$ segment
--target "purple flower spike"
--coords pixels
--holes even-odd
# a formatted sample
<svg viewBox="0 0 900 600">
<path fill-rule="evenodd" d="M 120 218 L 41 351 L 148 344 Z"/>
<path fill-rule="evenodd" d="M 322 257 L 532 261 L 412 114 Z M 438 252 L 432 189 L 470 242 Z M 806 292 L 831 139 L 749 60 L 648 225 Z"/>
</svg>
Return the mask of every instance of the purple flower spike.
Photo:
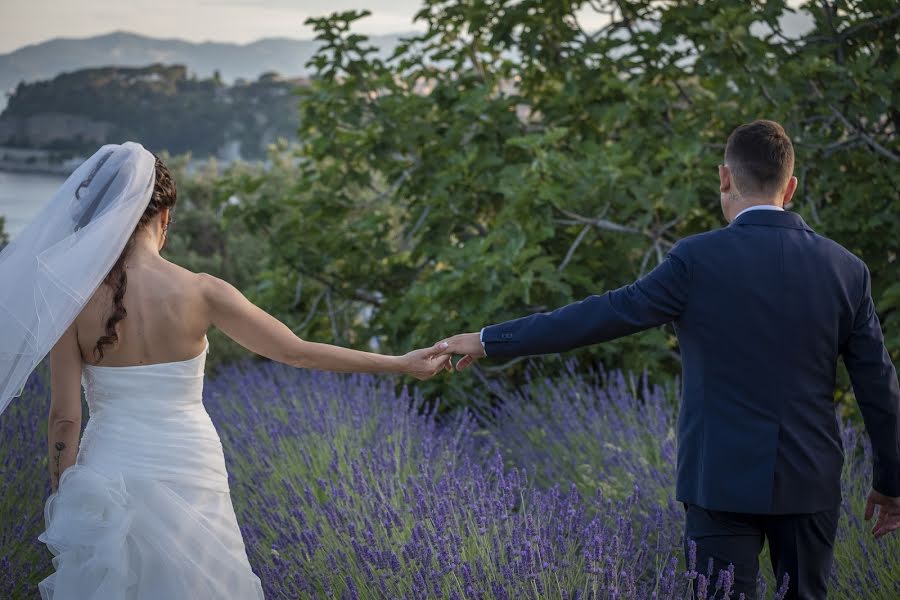
<svg viewBox="0 0 900 600">
<path fill-rule="evenodd" d="M 698 560 L 696 541 L 688 540 L 685 570 L 680 568 L 684 513 L 673 492 L 677 450 L 672 436 L 677 398 L 645 377 L 633 378 L 619 373 L 579 372 L 573 362 L 557 379 L 533 376 L 515 391 L 489 384 L 469 400 L 473 411 L 440 415 L 412 389 L 399 388 L 394 380 L 355 375 L 340 376 L 297 370 L 264 362 L 228 366 L 205 384 L 204 403 L 221 437 L 230 474 L 233 501 L 251 564 L 269 598 L 393 598 L 415 600 L 461 599 L 678 600 L 695 595 L 699 600 L 734 598 L 734 567 L 713 575 L 714 563 Z M 45 372 L 32 377 L 24 393 L 0 417 L 0 462 L 5 494 L 0 501 L 0 598 L 33 597 L 35 586 L 51 569 L 46 548 L 36 540 L 44 525 L 46 438 L 42 433 L 50 394 Z M 899 596 L 900 537 L 873 541 L 857 509 L 869 488 L 872 456 L 867 437 L 841 424 L 847 462 L 842 483 L 843 503 L 837 546 L 856 560 L 836 561 L 829 578 L 833 597 Z M 784 600 L 790 582 L 786 576 L 774 597 Z M 760 578 L 759 598 L 772 598 Z"/>
</svg>

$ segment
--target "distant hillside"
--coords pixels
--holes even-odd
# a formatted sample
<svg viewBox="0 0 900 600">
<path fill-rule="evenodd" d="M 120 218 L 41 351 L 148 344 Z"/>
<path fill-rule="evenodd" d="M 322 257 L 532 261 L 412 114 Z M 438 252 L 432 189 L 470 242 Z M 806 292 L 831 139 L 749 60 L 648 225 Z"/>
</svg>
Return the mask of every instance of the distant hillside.
<svg viewBox="0 0 900 600">
<path fill-rule="evenodd" d="M 286 80 L 271 72 L 254 81 L 228 85 L 216 78 L 201 79 L 189 76 L 185 66 L 154 65 L 141 68 L 108 67 L 67 73 L 48 81 L 18 85 L 0 119 L 0 146 L 50 150 L 78 155 L 87 155 L 104 143 L 136 140 L 155 151 L 167 150 L 174 154 L 190 152 L 199 157 L 218 155 L 227 158 L 262 158 L 267 145 L 279 137 L 294 137 L 297 126 L 297 98 L 293 91 L 306 80 Z"/>
<path fill-rule="evenodd" d="M 255 79 L 265 72 L 274 71 L 290 77 L 299 77 L 307 74 L 306 64 L 318 45 L 314 41 L 279 38 L 264 39 L 245 45 L 229 43 L 194 43 L 176 39 L 157 39 L 124 32 L 117 32 L 85 39 L 56 39 L 22 48 L 8 54 L 0 54 L 0 110 L 6 104 L 5 95 L 20 83 L 50 79 L 62 73 L 91 67 L 114 66 L 143 66 L 156 63 L 185 65 L 189 71 L 201 78 L 212 77 L 217 69 L 226 82 L 232 82 L 238 78 Z M 398 42 L 400 35 L 372 36 L 371 41 L 385 53 L 390 52 Z"/>
</svg>

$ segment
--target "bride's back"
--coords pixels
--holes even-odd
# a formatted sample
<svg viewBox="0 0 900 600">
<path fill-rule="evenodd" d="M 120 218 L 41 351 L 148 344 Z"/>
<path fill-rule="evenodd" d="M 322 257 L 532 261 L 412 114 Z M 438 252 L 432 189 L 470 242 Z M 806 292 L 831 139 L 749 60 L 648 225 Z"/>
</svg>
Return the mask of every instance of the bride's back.
<svg viewBox="0 0 900 600">
<path fill-rule="evenodd" d="M 113 312 L 114 286 L 105 284 L 100 286 L 75 322 L 79 345 L 84 363 L 106 366 L 128 366 L 179 361 L 195 357 L 203 351 L 205 344 L 204 336 L 210 325 L 200 285 L 199 276 L 156 255 L 134 252 L 126 262 L 127 285 L 122 302 L 128 315 L 114 325 L 118 339 L 115 343 L 103 345 L 103 357 L 101 361 L 95 350 L 98 340 L 107 334 L 107 323 Z"/>
</svg>

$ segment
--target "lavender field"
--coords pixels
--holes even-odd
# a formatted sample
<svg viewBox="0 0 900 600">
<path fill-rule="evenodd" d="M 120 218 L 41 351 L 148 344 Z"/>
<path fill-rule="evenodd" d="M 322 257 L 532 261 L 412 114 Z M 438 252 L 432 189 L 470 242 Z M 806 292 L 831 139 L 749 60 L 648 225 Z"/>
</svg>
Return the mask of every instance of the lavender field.
<svg viewBox="0 0 900 600">
<path fill-rule="evenodd" d="M 396 392 L 394 382 L 370 377 L 336 376 L 298 371 L 272 364 L 233 366 L 207 382 L 205 402 L 221 435 L 229 465 L 234 501 L 254 570 L 261 578 L 268 598 L 550 599 L 597 598 L 686 598 L 694 588 L 701 598 L 729 598 L 729 572 L 709 573 L 704 565 L 685 564 L 681 555 L 682 508 L 673 500 L 675 448 L 673 427 L 677 402 L 670 393 L 639 378 L 572 371 L 555 380 L 535 379 L 512 394 L 495 389 L 503 401 L 499 408 L 486 408 L 481 398 L 471 398 L 472 412 L 437 421 L 413 392 Z M 50 570 L 50 554 L 36 541 L 43 524 L 43 502 L 47 494 L 45 416 L 49 400 L 46 379 L 37 374 L 0 420 L 0 599 L 37 597 L 36 585 Z M 900 598 L 900 535 L 875 542 L 861 518 L 871 470 L 867 442 L 853 427 L 845 427 L 844 505 L 831 584 L 832 598 Z M 769 580 L 761 597 L 779 597 L 778 586 Z"/>
</svg>

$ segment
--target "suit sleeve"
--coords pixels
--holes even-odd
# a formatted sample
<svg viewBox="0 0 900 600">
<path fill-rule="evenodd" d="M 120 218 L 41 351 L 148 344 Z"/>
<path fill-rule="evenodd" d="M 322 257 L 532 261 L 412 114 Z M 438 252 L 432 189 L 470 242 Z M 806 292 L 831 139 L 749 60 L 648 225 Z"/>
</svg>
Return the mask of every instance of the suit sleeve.
<svg viewBox="0 0 900 600">
<path fill-rule="evenodd" d="M 487 357 L 504 358 L 561 352 L 622 337 L 678 319 L 687 304 L 691 275 L 686 253 L 677 245 L 661 264 L 644 277 L 629 285 L 601 295 L 594 295 L 551 312 L 537 314 L 486 327 L 483 331 L 482 337 Z"/>
<path fill-rule="evenodd" d="M 864 266 L 863 296 L 854 318 L 852 328 L 842 350 L 844 359 L 873 449 L 874 465 L 873 489 L 889 497 L 900 497 L 900 391 L 896 372 L 884 343 L 882 331 L 871 294 L 870 272 Z"/>
</svg>

